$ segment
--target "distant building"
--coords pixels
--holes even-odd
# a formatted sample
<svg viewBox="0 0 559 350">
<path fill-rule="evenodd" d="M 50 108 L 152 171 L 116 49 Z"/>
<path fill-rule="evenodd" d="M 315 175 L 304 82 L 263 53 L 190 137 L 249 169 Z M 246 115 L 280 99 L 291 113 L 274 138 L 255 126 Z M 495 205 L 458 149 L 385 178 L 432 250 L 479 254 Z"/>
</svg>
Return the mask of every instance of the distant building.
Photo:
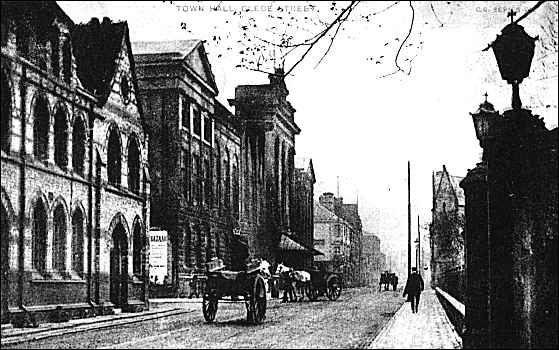
<svg viewBox="0 0 559 350">
<path fill-rule="evenodd" d="M 451 176 L 443 164 L 443 170 L 436 172 L 433 176 L 433 196 L 432 219 L 430 227 L 431 261 L 431 274 L 433 286 L 439 285 L 443 276 L 450 271 L 458 270 L 462 268 L 464 263 L 463 234 L 464 207 L 465 203 L 463 190 L 458 184 L 464 177 Z"/>
<path fill-rule="evenodd" d="M 361 267 L 363 271 L 363 284 L 371 286 L 378 284 L 380 278 L 380 274 L 383 270 L 384 264 L 385 263 L 382 259 L 380 247 L 381 243 L 380 239 L 376 235 L 366 232 L 364 232 L 362 240 L 362 248 Z"/>
<path fill-rule="evenodd" d="M 342 217 L 337 215 L 334 211 L 334 195 L 328 192 L 320 196 L 320 200 L 314 203 L 314 248 L 323 253 L 325 255 L 315 256 L 315 261 L 334 271 L 343 273 L 346 283 L 352 281 L 351 256 L 351 248 L 352 250 L 351 238 L 354 233 L 352 225 Z"/>
<path fill-rule="evenodd" d="M 295 163 L 294 186 L 290 225 L 291 236 L 289 237 L 305 249 L 303 249 L 294 244 L 288 244 L 280 242 L 280 250 L 281 260 L 289 266 L 302 269 L 310 269 L 313 262 L 313 256 L 322 254 L 313 248 L 314 228 L 314 185 L 316 181 L 312 159 L 295 157 Z"/>
</svg>

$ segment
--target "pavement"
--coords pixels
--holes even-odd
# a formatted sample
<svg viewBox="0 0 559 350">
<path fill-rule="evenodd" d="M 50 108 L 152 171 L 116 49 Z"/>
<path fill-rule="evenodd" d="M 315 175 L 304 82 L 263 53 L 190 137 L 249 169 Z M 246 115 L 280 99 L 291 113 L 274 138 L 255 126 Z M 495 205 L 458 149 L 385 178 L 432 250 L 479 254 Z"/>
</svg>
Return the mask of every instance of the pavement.
<svg viewBox="0 0 559 350">
<path fill-rule="evenodd" d="M 98 316 L 90 318 L 76 319 L 61 323 L 42 323 L 36 328 L 16 328 L 9 324 L 3 324 L 0 330 L 0 341 L 2 346 L 17 344 L 52 337 L 81 332 L 94 330 L 140 322 L 171 316 L 194 312 L 201 312 L 201 308 L 202 298 L 159 298 L 157 299 L 150 299 L 150 310 L 136 313 L 122 313 L 119 309 L 115 309 L 115 315 L 110 315 Z M 268 297 L 270 305 L 280 301 L 280 299 L 271 299 L 269 292 Z M 231 303 L 231 301 L 221 299 L 221 303 Z"/>
<path fill-rule="evenodd" d="M 418 309 L 418 313 L 414 314 L 411 311 L 411 307 L 409 302 L 404 303 L 385 327 L 374 340 L 369 347 L 371 349 L 458 349 L 462 347 L 462 340 L 455 330 L 448 318 L 436 295 L 434 290 L 429 289 L 422 292 Z"/>
</svg>

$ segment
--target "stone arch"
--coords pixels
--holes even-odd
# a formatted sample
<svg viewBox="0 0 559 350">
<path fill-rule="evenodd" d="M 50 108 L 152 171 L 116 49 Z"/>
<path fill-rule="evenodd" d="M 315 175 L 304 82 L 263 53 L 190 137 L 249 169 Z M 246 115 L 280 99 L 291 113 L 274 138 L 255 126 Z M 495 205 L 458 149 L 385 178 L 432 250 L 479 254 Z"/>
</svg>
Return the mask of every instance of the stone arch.
<svg viewBox="0 0 559 350">
<path fill-rule="evenodd" d="M 113 216 L 107 231 L 108 235 L 107 236 L 107 243 L 111 249 L 114 245 L 113 238 L 112 234 L 118 224 L 122 224 L 123 228 L 124 228 L 124 232 L 127 238 L 127 242 L 129 243 L 128 241 L 130 236 L 130 232 L 128 224 L 126 218 L 120 211 Z"/>
<path fill-rule="evenodd" d="M 67 107 L 64 103 L 59 101 L 55 106 L 53 110 L 54 134 L 54 156 L 55 164 L 62 168 L 66 168 L 68 164 L 68 143 L 70 126 L 69 128 L 70 114 Z"/>
<path fill-rule="evenodd" d="M 135 133 L 132 133 L 128 139 L 127 150 L 127 159 L 128 181 L 128 189 L 134 193 L 138 194 L 140 190 L 141 164 L 141 148 L 138 137 Z"/>
<path fill-rule="evenodd" d="M 68 236 L 70 229 L 69 211 L 63 196 L 58 196 L 53 202 L 51 207 L 52 229 L 52 265 L 54 269 L 60 272 L 66 271 L 67 267 L 67 258 Z"/>
<path fill-rule="evenodd" d="M 32 99 L 31 108 L 31 113 L 30 114 L 33 126 L 33 155 L 41 160 L 45 160 L 48 159 L 49 153 L 49 137 L 52 111 L 47 96 L 41 92 L 36 92 Z"/>
<path fill-rule="evenodd" d="M 132 235 L 131 240 L 133 264 L 133 271 L 134 275 L 141 276 L 144 274 L 144 263 L 146 255 L 147 236 L 144 227 L 142 220 L 139 215 L 136 215 L 133 221 L 132 228 Z"/>
<path fill-rule="evenodd" d="M 107 159 L 107 174 L 108 182 L 114 185 L 121 185 L 122 157 L 122 137 L 119 129 L 116 123 L 114 122 L 108 127 L 106 141 Z"/>
<path fill-rule="evenodd" d="M 129 246 L 130 246 L 129 239 L 130 236 L 127 222 L 123 214 L 119 212 L 113 216 L 109 226 L 109 230 L 107 234 L 107 241 L 109 245 L 110 255 L 110 300 L 118 307 L 125 305 L 128 299 L 128 272 Z"/>
<path fill-rule="evenodd" d="M 11 282 L 10 277 L 10 255 L 12 243 L 11 234 L 13 225 L 15 224 L 14 219 L 14 214 L 12 206 L 8 196 L 3 187 L 1 188 L 0 229 L 0 245 L 1 273 L 0 277 L 2 281 L 0 288 L 1 292 L 1 307 L 0 318 L 3 323 L 6 318 L 7 320 L 8 312 L 8 300 L 10 296 L 10 286 Z"/>
<path fill-rule="evenodd" d="M 74 116 L 72 123 L 72 169 L 78 174 L 83 176 L 85 172 L 85 164 L 87 143 L 88 137 L 88 125 L 87 120 L 83 113 L 79 113 Z"/>
<path fill-rule="evenodd" d="M 29 216 L 31 223 L 31 238 L 32 242 L 31 247 L 32 263 L 32 267 L 38 271 L 41 272 L 45 271 L 47 264 L 46 262 L 48 245 L 49 215 L 50 212 L 48 199 L 42 191 L 38 190 L 32 198 L 31 198 L 29 207 Z"/>
<path fill-rule="evenodd" d="M 1 132 L 1 150 L 7 153 L 9 152 L 11 144 L 11 130 L 13 114 L 14 98 L 13 90 L 13 86 L 8 74 L 4 68 L 2 68 L 1 73 L 1 124 L 0 128 Z"/>
<path fill-rule="evenodd" d="M 87 218 L 80 202 L 79 205 L 75 205 L 71 215 L 71 224 L 72 228 L 71 235 L 71 257 L 70 261 L 72 270 L 81 276 L 83 275 L 85 263 L 84 265 L 85 250 Z"/>
</svg>

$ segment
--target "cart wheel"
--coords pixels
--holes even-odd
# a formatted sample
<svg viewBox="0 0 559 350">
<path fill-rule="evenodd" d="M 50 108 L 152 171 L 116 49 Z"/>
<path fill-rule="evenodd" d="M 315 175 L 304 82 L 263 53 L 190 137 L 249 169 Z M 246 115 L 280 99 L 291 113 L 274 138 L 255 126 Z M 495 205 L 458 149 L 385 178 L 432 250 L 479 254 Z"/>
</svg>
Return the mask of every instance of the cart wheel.
<svg viewBox="0 0 559 350">
<path fill-rule="evenodd" d="M 212 295 L 204 294 L 203 297 L 202 311 L 206 322 L 213 322 L 215 318 L 218 308 L 218 300 L 216 296 Z"/>
<path fill-rule="evenodd" d="M 306 289 L 306 294 L 309 300 L 313 301 L 317 300 L 318 296 L 318 290 L 314 288 L 315 287 L 311 284 L 309 284 Z"/>
<path fill-rule="evenodd" d="M 263 277 L 257 276 L 254 280 L 249 302 L 247 305 L 247 319 L 249 323 L 256 324 L 261 324 L 264 320 L 266 316 L 266 307 L 267 303 L 266 296 L 266 291 L 264 282 Z"/>
<path fill-rule="evenodd" d="M 336 276 L 330 276 L 327 281 L 327 298 L 333 301 L 338 299 L 341 294 L 342 287 L 338 277 Z"/>
</svg>

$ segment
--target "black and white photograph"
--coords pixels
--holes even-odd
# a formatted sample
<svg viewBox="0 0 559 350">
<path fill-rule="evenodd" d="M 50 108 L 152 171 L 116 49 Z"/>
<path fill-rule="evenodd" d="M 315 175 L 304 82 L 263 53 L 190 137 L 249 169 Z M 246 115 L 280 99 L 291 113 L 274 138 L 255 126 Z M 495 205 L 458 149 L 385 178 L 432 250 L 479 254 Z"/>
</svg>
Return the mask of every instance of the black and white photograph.
<svg viewBox="0 0 559 350">
<path fill-rule="evenodd" d="M 8 349 L 558 349 L 558 237 L 559 1 L 7 1 L 1 0 L 1 237 L 1 313 L 0 346 Z"/>
</svg>

